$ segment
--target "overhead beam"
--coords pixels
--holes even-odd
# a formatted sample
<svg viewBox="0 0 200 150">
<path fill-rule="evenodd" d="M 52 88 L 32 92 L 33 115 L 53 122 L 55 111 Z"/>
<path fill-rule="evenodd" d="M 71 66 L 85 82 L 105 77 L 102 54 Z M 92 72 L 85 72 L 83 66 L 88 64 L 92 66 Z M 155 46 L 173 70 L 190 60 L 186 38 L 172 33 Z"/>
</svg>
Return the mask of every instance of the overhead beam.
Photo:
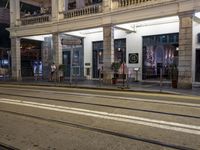
<svg viewBox="0 0 200 150">
<path fill-rule="evenodd" d="M 129 33 L 136 32 L 133 28 L 133 30 L 130 29 L 117 26 L 114 26 L 114 28 L 125 31 L 125 32 Z"/>
<path fill-rule="evenodd" d="M 75 38 L 85 38 L 85 36 L 76 35 L 65 33 L 64 34 L 64 35 L 71 36 Z"/>
<path fill-rule="evenodd" d="M 194 21 L 200 24 L 200 18 L 199 18 L 195 16 L 194 17 Z"/>
</svg>

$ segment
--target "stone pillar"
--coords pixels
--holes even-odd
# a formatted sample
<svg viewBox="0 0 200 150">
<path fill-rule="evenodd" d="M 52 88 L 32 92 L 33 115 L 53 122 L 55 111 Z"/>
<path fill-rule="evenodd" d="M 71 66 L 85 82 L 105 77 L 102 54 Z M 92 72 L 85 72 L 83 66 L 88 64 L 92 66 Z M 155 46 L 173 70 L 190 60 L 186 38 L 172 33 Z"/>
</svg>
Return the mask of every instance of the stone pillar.
<svg viewBox="0 0 200 150">
<path fill-rule="evenodd" d="M 112 79 L 113 75 L 113 73 L 111 69 L 111 65 L 114 60 L 114 27 L 110 24 L 106 25 L 104 25 L 103 28 L 103 41 L 104 39 L 103 48 L 103 82 L 107 84 L 111 84 Z"/>
<path fill-rule="evenodd" d="M 112 0 L 103 0 L 103 12 L 110 12 L 112 8 Z"/>
<path fill-rule="evenodd" d="M 51 57 L 53 57 L 51 45 L 52 42 L 52 38 L 50 37 L 45 37 L 43 42 L 42 45 L 42 54 L 43 70 L 43 79 L 48 80 L 50 76 L 50 65 L 52 64 L 53 58 Z"/>
<path fill-rule="evenodd" d="M 59 0 L 51 0 L 52 12 L 51 10 L 52 14 L 52 21 L 58 21 L 59 17 L 59 6 L 58 8 L 59 4 Z"/>
<path fill-rule="evenodd" d="M 11 58 L 12 64 L 11 62 L 12 67 L 11 65 L 12 71 L 12 79 L 15 80 L 20 81 L 21 79 L 21 60 L 20 45 L 20 39 L 18 38 L 11 38 Z"/>
<path fill-rule="evenodd" d="M 10 0 L 10 26 L 13 27 L 19 25 L 20 21 L 20 0 Z"/>
<path fill-rule="evenodd" d="M 53 44 L 54 56 L 54 60 L 53 60 L 56 66 L 60 66 L 58 65 L 62 64 L 62 51 L 61 38 L 59 33 L 54 33 L 53 36 Z"/>
<path fill-rule="evenodd" d="M 58 13 L 59 16 L 58 19 L 64 19 L 64 13 L 63 13 L 65 10 L 65 0 L 58 0 L 59 4 L 58 2 L 59 13 L 58 11 L 59 15 Z"/>
<path fill-rule="evenodd" d="M 60 19 L 64 19 L 64 13 L 63 13 L 65 10 L 65 0 L 53 0 L 51 1 L 52 5 L 52 21 L 58 21 Z"/>
<path fill-rule="evenodd" d="M 193 30 L 193 19 L 194 13 L 193 11 L 191 12 L 184 12 L 179 14 L 180 23 L 179 32 L 179 61 L 178 68 L 179 72 L 178 79 L 178 87 L 181 88 L 192 88 L 192 44 L 193 34 L 192 36 Z"/>
</svg>

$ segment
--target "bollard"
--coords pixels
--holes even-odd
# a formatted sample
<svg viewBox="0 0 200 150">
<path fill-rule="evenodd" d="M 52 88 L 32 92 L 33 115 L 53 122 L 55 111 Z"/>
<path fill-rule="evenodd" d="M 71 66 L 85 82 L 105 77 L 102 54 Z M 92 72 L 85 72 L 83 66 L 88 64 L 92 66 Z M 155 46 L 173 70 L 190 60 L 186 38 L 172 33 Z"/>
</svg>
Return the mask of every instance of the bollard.
<svg viewBox="0 0 200 150">
<path fill-rule="evenodd" d="M 99 69 L 99 84 L 101 87 L 101 69 Z"/>
</svg>

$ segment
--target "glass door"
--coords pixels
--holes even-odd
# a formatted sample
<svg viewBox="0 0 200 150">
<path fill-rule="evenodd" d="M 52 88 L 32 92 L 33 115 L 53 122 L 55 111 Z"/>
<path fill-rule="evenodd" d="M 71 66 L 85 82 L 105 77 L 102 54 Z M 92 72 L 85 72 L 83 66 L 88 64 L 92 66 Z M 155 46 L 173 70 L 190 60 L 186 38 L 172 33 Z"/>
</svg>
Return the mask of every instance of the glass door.
<svg viewBox="0 0 200 150">
<path fill-rule="evenodd" d="M 200 82 L 200 49 L 197 49 L 196 52 L 196 68 L 195 71 L 196 69 L 195 80 L 196 82 Z"/>
</svg>

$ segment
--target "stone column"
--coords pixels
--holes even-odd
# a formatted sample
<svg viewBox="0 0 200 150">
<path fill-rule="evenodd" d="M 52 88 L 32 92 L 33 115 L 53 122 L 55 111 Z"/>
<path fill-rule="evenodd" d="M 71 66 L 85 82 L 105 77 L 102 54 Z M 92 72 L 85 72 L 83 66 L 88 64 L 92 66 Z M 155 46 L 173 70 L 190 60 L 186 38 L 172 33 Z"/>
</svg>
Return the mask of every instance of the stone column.
<svg viewBox="0 0 200 150">
<path fill-rule="evenodd" d="M 60 19 L 64 19 L 64 14 L 63 13 L 65 10 L 65 0 L 54 0 L 50 1 L 52 2 L 52 21 L 58 21 Z"/>
<path fill-rule="evenodd" d="M 19 25 L 20 19 L 20 0 L 10 0 L 10 26 L 13 27 Z"/>
<path fill-rule="evenodd" d="M 178 68 L 179 72 L 178 79 L 178 87 L 181 88 L 192 88 L 192 44 L 193 34 L 192 36 L 193 30 L 193 20 L 194 12 L 192 11 L 188 12 L 184 12 L 179 14 L 180 23 L 179 32 L 179 61 Z"/>
<path fill-rule="evenodd" d="M 15 80 L 20 81 L 21 79 L 21 60 L 20 45 L 20 39 L 18 38 L 11 38 L 11 58 L 12 64 L 11 62 L 12 67 L 11 65 L 12 71 L 12 79 Z"/>
<path fill-rule="evenodd" d="M 110 12 L 112 8 L 112 0 L 103 0 L 103 12 Z"/>
<path fill-rule="evenodd" d="M 52 21 L 56 21 L 54 22 L 58 21 L 59 17 L 59 9 L 58 4 L 59 6 L 59 0 L 51 0 L 51 5 L 52 9 L 51 13 L 52 11 Z"/>
<path fill-rule="evenodd" d="M 106 25 L 104 25 L 103 28 L 103 41 L 104 39 L 103 48 L 103 82 L 107 84 L 111 84 L 112 79 L 113 75 L 113 73 L 111 69 L 111 65 L 114 60 L 114 27 L 110 24 Z"/>
<path fill-rule="evenodd" d="M 58 65 L 62 64 L 62 51 L 61 38 L 59 33 L 54 33 L 53 36 L 53 44 L 54 58 L 53 60 L 56 66 L 60 66 Z"/>
<path fill-rule="evenodd" d="M 64 19 L 64 13 L 63 13 L 65 10 L 65 0 L 58 0 L 59 4 L 58 2 L 59 13 L 58 11 L 59 15 L 58 13 L 59 16 L 58 19 Z"/>
</svg>

